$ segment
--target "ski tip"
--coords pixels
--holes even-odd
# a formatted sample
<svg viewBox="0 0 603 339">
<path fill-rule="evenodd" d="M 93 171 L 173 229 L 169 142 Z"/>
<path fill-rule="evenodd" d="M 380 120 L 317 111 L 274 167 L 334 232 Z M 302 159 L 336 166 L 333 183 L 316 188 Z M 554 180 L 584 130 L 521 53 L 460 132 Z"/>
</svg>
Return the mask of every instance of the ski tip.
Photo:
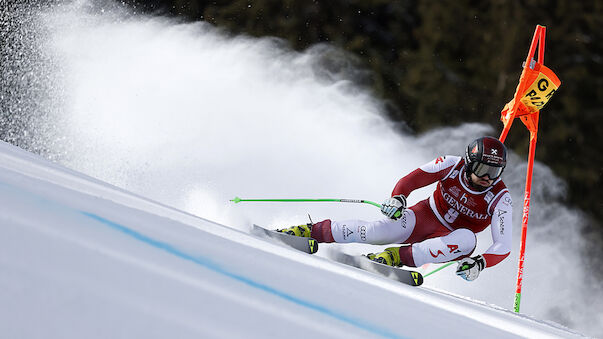
<svg viewBox="0 0 603 339">
<path fill-rule="evenodd" d="M 237 203 L 241 202 L 241 199 L 239 197 L 236 197 L 230 200 L 231 201 L 235 203 Z"/>
</svg>

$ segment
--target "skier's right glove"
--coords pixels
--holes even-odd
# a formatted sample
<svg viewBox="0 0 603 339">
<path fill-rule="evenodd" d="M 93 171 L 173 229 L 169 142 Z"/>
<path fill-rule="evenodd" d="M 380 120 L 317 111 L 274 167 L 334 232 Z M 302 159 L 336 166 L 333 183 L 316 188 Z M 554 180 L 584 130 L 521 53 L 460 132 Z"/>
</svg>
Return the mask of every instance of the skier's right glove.
<svg viewBox="0 0 603 339">
<path fill-rule="evenodd" d="M 485 268 L 486 264 L 483 256 L 479 255 L 470 258 L 466 258 L 458 262 L 456 274 L 460 276 L 464 279 L 468 281 L 472 281 L 476 279 L 481 271 Z"/>
<path fill-rule="evenodd" d="M 401 217 L 406 207 L 406 197 L 403 195 L 396 195 L 387 199 L 382 203 L 381 212 L 388 217 L 394 220 L 396 220 Z"/>
</svg>

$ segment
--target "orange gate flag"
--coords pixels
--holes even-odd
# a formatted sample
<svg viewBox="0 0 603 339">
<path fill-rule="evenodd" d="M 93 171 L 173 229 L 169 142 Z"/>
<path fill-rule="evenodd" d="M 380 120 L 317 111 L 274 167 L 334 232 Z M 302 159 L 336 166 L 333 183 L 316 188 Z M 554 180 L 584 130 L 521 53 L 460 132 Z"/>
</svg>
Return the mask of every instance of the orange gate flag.
<svg viewBox="0 0 603 339">
<path fill-rule="evenodd" d="M 514 119 L 519 117 L 531 133 L 537 132 L 537 126 L 539 110 L 543 108 L 560 86 L 561 82 L 552 70 L 543 65 L 544 57 L 544 43 L 546 27 L 538 25 L 536 29 L 528 55 L 513 99 L 505 105 L 501 113 L 501 120 L 504 124 L 504 128 L 500 138 L 503 143 Z M 538 62 L 533 59 L 537 45 L 539 45 Z"/>
<path fill-rule="evenodd" d="M 540 109 L 544 107 L 559 87 L 561 83 L 557 76 L 548 68 L 543 65 L 544 59 L 544 47 L 546 27 L 538 25 L 535 31 L 527 58 L 513 99 L 505 105 L 501 113 L 501 121 L 505 124 L 500 137 L 501 143 L 505 140 L 508 132 L 515 118 L 519 117 L 530 132 L 530 142 L 525 192 L 523 206 L 522 229 L 519 257 L 516 292 L 514 306 L 515 312 L 519 312 L 524 266 L 527 228 L 529 213 L 533 166 L 534 162 Z M 533 59 L 538 45 L 538 62 Z"/>
<path fill-rule="evenodd" d="M 519 117 L 526 126 L 530 132 L 537 132 L 537 123 L 534 124 L 530 115 L 537 114 L 542 107 L 544 107 L 560 86 L 561 82 L 552 70 L 532 60 L 530 66 L 534 68 L 525 67 L 522 73 L 518 87 L 515 96 L 510 102 L 506 104 L 501 113 L 501 120 L 505 126 L 510 127 L 510 123 L 514 118 Z"/>
</svg>

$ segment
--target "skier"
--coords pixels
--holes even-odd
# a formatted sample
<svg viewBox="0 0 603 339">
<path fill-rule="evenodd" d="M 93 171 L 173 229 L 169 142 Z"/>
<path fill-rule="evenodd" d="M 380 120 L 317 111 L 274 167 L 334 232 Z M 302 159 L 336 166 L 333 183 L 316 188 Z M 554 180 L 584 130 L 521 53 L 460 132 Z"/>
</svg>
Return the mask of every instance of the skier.
<svg viewBox="0 0 603 339">
<path fill-rule="evenodd" d="M 337 221 L 329 219 L 313 224 L 295 226 L 277 231 L 297 236 L 311 237 L 320 242 L 383 244 L 403 244 L 402 246 L 390 247 L 377 254 L 368 254 L 369 259 L 392 266 L 418 267 L 427 263 L 441 263 L 459 260 L 456 274 L 469 281 L 476 279 L 484 268 L 496 265 L 508 256 L 511 249 L 512 221 L 512 204 L 511 195 L 500 177 L 506 165 L 506 148 L 498 139 L 491 137 L 481 137 L 468 144 L 464 158 L 457 156 L 441 156 L 406 175 L 397 182 L 390 197 L 382 205 L 381 211 L 389 218 L 383 220 L 368 222 L 359 220 Z M 430 197 L 406 209 L 406 197 L 415 190 L 438 181 L 436 189 Z M 476 234 L 486 229 L 490 224 L 493 243 L 483 254 L 470 257 L 476 246 Z"/>
</svg>

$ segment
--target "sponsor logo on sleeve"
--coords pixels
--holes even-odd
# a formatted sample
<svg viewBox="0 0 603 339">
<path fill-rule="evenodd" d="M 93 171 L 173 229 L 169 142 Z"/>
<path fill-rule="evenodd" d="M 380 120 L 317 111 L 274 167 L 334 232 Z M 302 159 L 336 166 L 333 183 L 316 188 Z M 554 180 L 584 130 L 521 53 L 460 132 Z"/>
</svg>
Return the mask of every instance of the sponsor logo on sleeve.
<svg viewBox="0 0 603 339">
<path fill-rule="evenodd" d="M 512 201 L 511 197 L 507 196 L 506 195 L 503 201 L 505 203 L 510 206 L 512 206 Z"/>
<path fill-rule="evenodd" d="M 503 217 L 507 212 L 508 211 L 498 209 L 500 210 L 497 210 L 497 215 L 499 219 L 499 223 L 500 233 L 502 235 L 504 235 L 505 225 L 504 220 L 506 219 Z"/>
</svg>

